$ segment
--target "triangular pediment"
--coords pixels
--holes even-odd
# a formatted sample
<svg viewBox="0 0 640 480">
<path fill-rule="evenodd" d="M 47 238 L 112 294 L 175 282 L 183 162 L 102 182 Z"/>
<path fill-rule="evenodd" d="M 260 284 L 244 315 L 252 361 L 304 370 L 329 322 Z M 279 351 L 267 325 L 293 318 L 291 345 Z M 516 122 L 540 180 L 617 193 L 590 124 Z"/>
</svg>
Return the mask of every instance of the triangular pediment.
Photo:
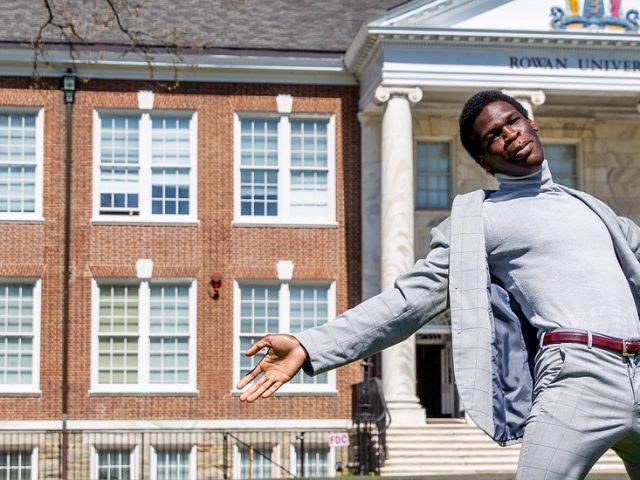
<svg viewBox="0 0 640 480">
<path fill-rule="evenodd" d="M 489 31 L 569 32 L 574 33 L 581 31 L 592 33 L 596 32 L 637 34 L 638 15 L 633 12 L 640 12 L 640 0 L 460 0 L 413 0 L 390 11 L 385 15 L 369 23 L 369 27 L 394 27 L 399 29 L 424 28 Z"/>
</svg>

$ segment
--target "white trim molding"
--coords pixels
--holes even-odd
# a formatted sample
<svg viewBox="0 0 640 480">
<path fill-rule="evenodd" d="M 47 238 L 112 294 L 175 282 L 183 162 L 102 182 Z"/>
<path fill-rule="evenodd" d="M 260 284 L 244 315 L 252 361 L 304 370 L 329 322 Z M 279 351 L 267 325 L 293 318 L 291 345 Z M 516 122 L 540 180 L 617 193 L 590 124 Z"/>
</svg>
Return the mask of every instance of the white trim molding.
<svg viewBox="0 0 640 480">
<path fill-rule="evenodd" d="M 234 323 L 233 346 L 233 358 L 232 395 L 240 395 L 242 391 L 235 388 L 240 380 L 241 362 L 241 290 L 243 286 L 250 287 L 264 286 L 278 289 L 278 332 L 291 332 L 290 322 L 291 287 L 302 286 L 327 288 L 327 321 L 332 321 L 336 314 L 336 288 L 335 281 L 307 280 L 267 280 L 245 279 L 234 279 L 233 287 Z M 319 383 L 287 383 L 281 387 L 275 395 L 337 395 L 335 369 L 325 373 L 327 382 Z M 256 332 L 256 335 L 263 335 L 276 332 Z M 299 375 L 304 375 L 301 370 Z M 249 336 L 250 332 L 244 334 Z"/>
<path fill-rule="evenodd" d="M 35 118 L 35 162 L 33 165 L 35 168 L 34 179 L 35 183 L 34 202 L 34 212 L 9 212 L 11 211 L 0 212 L 0 223 L 40 223 L 44 222 L 43 214 L 44 144 L 45 113 L 44 108 L 36 107 L 8 106 L 0 106 L 0 114 L 7 115 L 33 115 Z M 31 165 L 33 164 L 17 161 L 12 161 L 9 159 L 8 165 Z M 2 162 L 0 166 L 8 164 Z"/>
<path fill-rule="evenodd" d="M 188 278 L 139 280 L 140 279 L 130 279 L 100 278 L 92 280 L 91 384 L 90 395 L 114 394 L 151 395 L 171 394 L 176 395 L 198 395 L 197 384 L 197 280 Z M 150 290 L 154 285 L 167 286 L 182 285 L 188 287 L 189 318 L 188 335 L 188 381 L 184 383 L 155 384 L 150 382 L 150 349 L 151 345 L 150 318 Z M 137 339 L 137 383 L 99 384 L 99 367 L 100 285 L 109 286 L 123 285 L 132 286 L 138 286 L 138 331 L 132 335 Z M 113 332 L 103 334 L 112 337 L 119 335 Z"/>
<path fill-rule="evenodd" d="M 170 224 L 189 225 L 198 224 L 198 115 L 196 111 L 134 110 L 119 110 L 97 109 L 93 111 L 93 193 L 92 224 Z M 134 185 L 128 193 L 137 195 L 137 205 L 133 207 L 109 207 L 108 212 L 101 208 L 102 168 L 102 117 L 138 119 L 138 163 L 134 165 L 122 164 L 117 167 L 136 169 L 137 182 L 130 182 Z M 158 117 L 164 117 L 174 119 L 185 119 L 189 121 L 189 160 L 188 164 L 170 164 L 163 162 L 156 165 L 152 161 L 152 120 Z M 189 214 L 179 214 L 176 207 L 176 213 L 152 213 L 152 169 L 181 170 L 188 170 L 188 202 Z M 174 198 L 176 205 L 181 198 L 176 190 Z M 115 168 L 116 164 L 108 163 L 104 168 Z M 170 185 L 177 190 L 178 185 Z M 160 198 L 164 199 L 164 192 Z M 160 184 L 160 189 L 165 185 Z"/>
<path fill-rule="evenodd" d="M 291 226 L 308 227 L 336 227 L 336 120 L 334 114 L 312 113 L 287 114 L 268 112 L 235 112 L 234 117 L 234 218 L 232 224 L 236 226 L 272 226 L 287 227 Z M 326 121 L 326 147 L 327 161 L 326 168 L 320 167 L 293 166 L 291 149 L 292 135 L 291 129 L 292 123 L 299 120 Z M 277 122 L 277 165 L 242 165 L 242 120 L 253 121 L 273 120 Z M 292 170 L 326 172 L 327 184 L 327 204 L 323 211 L 314 215 L 310 214 L 303 215 L 292 212 Z M 266 210 L 271 202 L 267 202 L 267 180 L 257 186 L 265 190 L 260 199 L 251 197 L 250 202 L 264 204 L 264 214 L 242 214 L 242 170 L 261 172 L 275 172 L 277 197 L 276 204 L 277 215 L 266 215 Z"/>
</svg>

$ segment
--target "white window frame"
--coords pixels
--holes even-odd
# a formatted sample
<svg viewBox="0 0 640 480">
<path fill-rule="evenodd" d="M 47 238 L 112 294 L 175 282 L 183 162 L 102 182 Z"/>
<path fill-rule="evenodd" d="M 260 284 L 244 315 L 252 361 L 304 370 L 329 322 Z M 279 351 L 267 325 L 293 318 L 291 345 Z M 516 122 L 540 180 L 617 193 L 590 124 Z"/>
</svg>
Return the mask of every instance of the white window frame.
<svg viewBox="0 0 640 480">
<path fill-rule="evenodd" d="M 236 112 L 234 118 L 234 225 L 325 226 L 336 226 L 336 147 L 335 114 L 288 114 L 249 112 Z M 278 199 L 277 203 L 278 215 L 274 216 L 257 216 L 241 215 L 241 192 L 240 183 L 241 161 L 241 122 L 244 119 L 278 120 L 277 130 L 278 134 Z M 298 120 L 327 120 L 327 164 L 328 214 L 323 217 L 294 217 L 290 215 L 291 185 L 291 119 Z"/>
<path fill-rule="evenodd" d="M 328 450 L 328 455 L 327 459 L 328 469 L 329 473 L 333 472 L 333 474 L 328 477 L 335 477 L 335 448 L 328 445 L 322 445 L 315 443 L 311 443 L 309 444 L 305 443 L 305 448 L 319 448 L 326 447 Z M 298 477 L 298 473 L 297 469 L 299 464 L 298 459 L 298 452 L 296 444 L 291 443 L 289 447 L 290 465 L 289 471 L 294 475 Z M 317 478 L 312 476 L 308 478 Z"/>
<path fill-rule="evenodd" d="M 197 394 L 197 279 L 173 278 L 155 278 L 148 280 L 113 278 L 93 278 L 92 283 L 92 303 L 91 310 L 92 314 L 91 361 L 91 387 L 90 394 L 131 393 L 154 394 L 161 393 L 184 394 Z M 104 285 L 139 285 L 139 316 L 138 369 L 138 384 L 98 384 L 99 346 L 99 286 Z M 151 384 L 149 380 L 150 368 L 149 364 L 150 352 L 150 288 L 154 285 L 180 285 L 189 286 L 189 381 L 185 384 Z"/>
<path fill-rule="evenodd" d="M 36 135 L 35 142 L 35 156 L 36 160 L 35 167 L 35 201 L 34 212 L 0 212 L 0 222 L 13 222 L 41 223 L 44 221 L 43 212 L 43 179 L 44 157 L 44 108 L 36 107 L 17 107 L 1 106 L 0 113 L 5 114 L 20 114 L 35 115 L 35 131 Z"/>
<path fill-rule="evenodd" d="M 289 281 L 246 279 L 234 279 L 233 288 L 234 292 L 233 303 L 234 332 L 233 337 L 233 383 L 232 395 L 239 395 L 243 392 L 235 387 L 240 380 L 240 331 L 240 295 L 242 285 L 259 285 L 279 287 L 279 332 L 290 332 L 290 286 L 328 287 L 328 321 L 332 322 L 336 315 L 336 290 L 335 281 L 319 281 L 301 280 Z M 297 384 L 285 383 L 274 395 L 291 394 L 316 394 L 320 395 L 337 394 L 335 370 L 330 370 L 327 374 L 327 384 Z"/>
<path fill-rule="evenodd" d="M 241 479 L 242 470 L 241 455 L 240 449 L 237 443 L 233 445 L 233 479 Z M 281 452 L 281 445 L 278 443 L 272 444 L 264 443 L 262 444 L 270 446 L 275 457 L 275 461 L 278 465 L 282 465 Z M 272 463 L 272 473 L 276 475 L 267 478 L 280 478 L 281 474 L 281 469 Z"/>
<path fill-rule="evenodd" d="M 14 452 L 27 451 L 31 449 L 30 457 L 31 465 L 31 474 L 30 476 L 31 480 L 38 480 L 38 472 L 39 446 L 31 446 L 25 445 L 23 446 L 11 446 L 7 448 L 0 450 L 0 455 L 9 453 Z"/>
<path fill-rule="evenodd" d="M 130 223 L 139 224 L 198 224 L 198 193 L 197 189 L 198 181 L 198 111 L 184 111 L 154 110 L 150 112 L 145 110 L 115 110 L 99 109 L 93 111 L 93 203 L 91 223 L 96 224 Z M 139 180 L 138 201 L 139 215 L 120 215 L 100 213 L 100 192 L 101 128 L 101 116 L 132 116 L 139 117 Z M 189 131 L 190 141 L 189 188 L 189 215 L 169 214 L 152 214 L 151 190 L 152 180 L 152 118 L 165 116 L 189 119 L 190 123 Z"/>
<path fill-rule="evenodd" d="M 540 140 L 544 148 L 545 145 L 572 145 L 576 147 L 576 184 L 575 189 L 581 190 L 583 187 L 584 174 L 583 169 L 583 163 L 582 154 L 583 156 L 582 140 L 575 138 L 545 138 Z M 551 170 L 551 165 L 554 160 L 552 157 L 551 159 L 547 159 Z"/>
<path fill-rule="evenodd" d="M 7 284 L 18 285 L 20 284 L 33 286 L 33 325 L 32 380 L 32 384 L 0 384 L 0 395 L 37 395 L 41 394 L 40 383 L 41 340 L 41 280 L 34 278 L 10 277 L 0 277 L 0 284 Z"/>
<path fill-rule="evenodd" d="M 197 445 L 194 444 L 190 446 L 186 445 L 183 447 L 179 445 L 171 444 L 171 446 L 165 448 L 163 445 L 153 445 L 150 447 L 151 451 L 150 460 L 150 480 L 157 480 L 158 454 L 158 450 L 189 450 L 189 475 L 188 473 L 189 480 L 197 480 L 197 470 L 198 466 L 197 455 Z"/>
<path fill-rule="evenodd" d="M 131 480 L 138 480 L 139 476 L 138 465 L 138 453 L 139 447 L 136 445 L 130 445 L 126 444 L 116 446 L 95 444 L 91 445 L 90 468 L 90 476 L 91 480 L 98 480 L 99 470 L 99 451 L 104 450 L 109 450 L 113 451 L 120 450 L 124 451 L 127 450 L 130 452 L 131 466 L 130 473 L 131 471 Z"/>
<path fill-rule="evenodd" d="M 416 212 L 436 212 L 440 214 L 447 211 L 451 210 L 451 206 L 456 194 L 456 174 L 455 151 L 455 141 L 451 137 L 433 136 L 421 136 L 415 138 L 414 143 L 414 207 Z M 421 143 L 449 143 L 449 165 L 450 169 L 449 180 L 449 197 L 448 206 L 444 208 L 424 207 L 417 206 L 417 195 L 418 191 L 417 187 L 418 169 L 418 145 Z"/>
</svg>

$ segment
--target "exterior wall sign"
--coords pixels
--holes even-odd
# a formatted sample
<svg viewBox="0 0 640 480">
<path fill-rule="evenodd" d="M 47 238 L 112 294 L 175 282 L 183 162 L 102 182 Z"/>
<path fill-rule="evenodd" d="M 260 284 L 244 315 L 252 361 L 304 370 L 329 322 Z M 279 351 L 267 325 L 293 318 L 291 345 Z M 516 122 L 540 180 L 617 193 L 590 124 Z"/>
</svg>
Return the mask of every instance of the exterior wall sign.
<svg viewBox="0 0 640 480">
<path fill-rule="evenodd" d="M 577 29 L 602 30 L 607 28 L 620 30 L 624 30 L 628 32 L 637 32 L 639 27 L 638 20 L 639 14 L 637 10 L 628 10 L 624 16 L 621 12 L 621 6 L 622 0 L 610 0 L 606 9 L 604 0 L 583 0 L 582 14 L 579 14 L 579 0 L 567 0 L 568 10 L 566 13 L 561 7 L 551 7 L 551 27 L 556 30 Z"/>
<path fill-rule="evenodd" d="M 509 56 L 509 67 L 512 69 L 535 69 L 558 70 L 578 69 L 584 71 L 605 72 L 609 71 L 626 72 L 640 72 L 640 60 L 592 58 L 586 57 L 581 58 L 565 57 L 529 56 Z"/>
</svg>

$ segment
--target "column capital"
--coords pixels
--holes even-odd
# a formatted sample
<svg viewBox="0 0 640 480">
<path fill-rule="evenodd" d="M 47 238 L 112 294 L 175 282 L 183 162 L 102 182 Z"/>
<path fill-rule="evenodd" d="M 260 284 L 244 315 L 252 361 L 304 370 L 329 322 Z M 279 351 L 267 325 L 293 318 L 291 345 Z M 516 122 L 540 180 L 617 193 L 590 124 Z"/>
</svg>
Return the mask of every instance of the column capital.
<svg viewBox="0 0 640 480">
<path fill-rule="evenodd" d="M 533 119 L 533 108 L 545 104 L 546 96 L 543 90 L 513 90 L 503 89 L 501 92 L 512 97 L 519 101 L 529 113 L 529 118 Z"/>
<path fill-rule="evenodd" d="M 380 85 L 375 89 L 375 101 L 379 104 L 385 104 L 391 97 L 398 96 L 406 97 L 407 100 L 413 105 L 419 103 L 423 97 L 423 90 L 419 87 L 414 87 L 410 88 L 402 87 L 387 87 Z"/>
</svg>

